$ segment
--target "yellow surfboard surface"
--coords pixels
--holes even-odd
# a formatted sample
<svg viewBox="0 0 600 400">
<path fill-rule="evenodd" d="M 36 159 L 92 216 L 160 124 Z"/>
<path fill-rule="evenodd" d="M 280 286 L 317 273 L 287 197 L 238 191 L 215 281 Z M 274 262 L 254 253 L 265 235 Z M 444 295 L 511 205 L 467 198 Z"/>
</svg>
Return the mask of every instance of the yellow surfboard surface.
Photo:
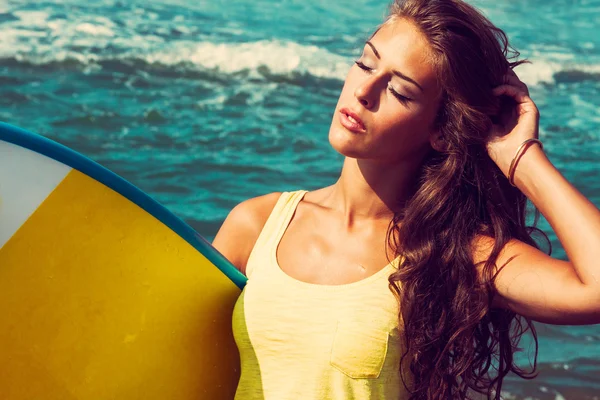
<svg viewBox="0 0 600 400">
<path fill-rule="evenodd" d="M 125 197 L 82 172 L 72 169 L 0 247 L 0 400 L 113 399 L 180 400 L 233 398 L 239 374 L 238 355 L 231 331 L 231 313 L 241 289 L 193 246 L 156 218 Z M 3 213 L 10 216 L 10 209 L 0 211 L 0 231 L 3 223 Z M 0 179 L 0 198 L 5 195 Z"/>
</svg>

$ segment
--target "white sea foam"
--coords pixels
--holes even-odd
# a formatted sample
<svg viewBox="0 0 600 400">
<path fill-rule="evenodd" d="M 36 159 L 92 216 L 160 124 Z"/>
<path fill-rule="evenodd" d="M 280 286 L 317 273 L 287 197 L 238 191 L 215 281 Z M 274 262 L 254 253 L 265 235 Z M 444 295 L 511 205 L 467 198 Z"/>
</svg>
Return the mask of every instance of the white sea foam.
<svg viewBox="0 0 600 400">
<path fill-rule="evenodd" d="M 35 11 L 29 10 L 27 11 L 23 10 L 21 11 L 14 11 L 13 15 L 19 18 L 24 25 L 28 27 L 43 27 L 47 24 L 49 16 L 50 16 L 48 12 L 44 11 Z"/>
<path fill-rule="evenodd" d="M 524 56 L 531 62 L 518 66 L 515 70 L 521 79 L 528 85 L 551 84 L 555 83 L 555 75 L 562 72 L 581 72 L 585 74 L 596 74 L 600 73 L 600 59 L 597 57 L 593 58 L 589 58 L 584 62 L 577 58 L 573 50 L 563 46 L 543 44 L 545 45 L 532 44 Z"/>
<path fill-rule="evenodd" d="M 146 55 L 145 60 L 151 63 L 155 62 L 167 65 L 190 63 L 206 69 L 210 69 L 229 74 L 247 70 L 256 71 L 265 67 L 269 73 L 277 75 L 287 75 L 293 73 L 308 74 L 321 78 L 343 79 L 348 69 L 350 62 L 346 57 L 334 54 L 318 47 L 302 45 L 294 42 L 268 41 L 257 42 L 234 44 L 218 44 L 207 42 L 195 43 L 189 42 L 183 43 L 169 51 L 159 51 Z"/>
<path fill-rule="evenodd" d="M 283 40 L 265 40 L 242 43 L 216 43 L 202 39 L 189 40 L 199 35 L 198 30 L 181 23 L 182 17 L 170 29 L 177 29 L 184 37 L 166 39 L 165 34 L 169 29 L 147 33 L 138 32 L 139 21 L 127 20 L 125 27 L 119 26 L 106 17 L 97 15 L 75 20 L 51 19 L 47 11 L 15 11 L 18 20 L 5 23 L 0 26 L 0 57 L 38 64 L 62 62 L 66 60 L 72 60 L 82 63 L 85 67 L 106 60 L 137 60 L 166 66 L 207 69 L 226 74 L 248 71 L 255 76 L 275 75 L 279 76 L 304 75 L 320 78 L 343 80 L 352 61 L 349 57 L 340 55 L 318 46 Z M 528 85 L 553 84 L 558 73 L 565 72 L 581 72 L 585 74 L 600 74 L 600 59 L 578 59 L 572 50 L 566 47 L 534 44 L 524 54 L 532 63 L 519 66 L 516 71 Z M 136 13 L 147 15 L 146 10 L 136 9 Z M 344 36 L 341 41 L 348 42 L 355 39 Z M 319 37 L 309 37 L 314 42 L 318 42 Z"/>
<path fill-rule="evenodd" d="M 600 74 L 600 64 L 585 64 L 573 61 L 561 61 L 553 59 L 548 60 L 540 59 L 532 59 L 530 64 L 522 64 L 515 69 L 516 72 L 525 83 L 531 86 L 542 84 L 542 83 L 551 84 L 555 83 L 555 75 L 561 72 L 581 72 L 587 74 Z"/>
<path fill-rule="evenodd" d="M 155 35 L 134 35 L 127 38 L 115 36 L 114 32 L 110 26 L 81 23 L 74 26 L 66 26 L 65 21 L 53 20 L 46 26 L 55 33 L 56 40 L 50 45 L 35 42 L 44 37 L 43 32 L 23 29 L 3 29 L 0 35 L 0 55 L 5 58 L 19 56 L 21 60 L 41 64 L 48 62 L 59 62 L 69 59 L 85 63 L 119 59 L 140 59 L 150 64 L 155 63 L 168 66 L 186 65 L 201 69 L 208 69 L 227 74 L 248 71 L 255 73 L 265 71 L 272 75 L 288 75 L 292 74 L 311 75 L 318 78 L 343 80 L 352 61 L 349 57 L 333 53 L 321 47 L 288 41 L 270 40 L 242 43 L 222 43 L 183 41 L 171 41 L 167 47 L 163 38 Z M 531 86 L 555 83 L 556 74 L 562 72 L 581 72 L 587 74 L 600 74 L 600 64 L 584 64 L 571 57 L 548 53 L 529 57 L 531 64 L 524 64 L 516 68 L 517 73 L 525 83 Z M 119 54 L 97 51 L 110 45 L 124 50 Z M 83 47 L 96 48 L 95 53 L 79 50 Z M 78 50 L 70 50 L 77 45 Z"/>
<path fill-rule="evenodd" d="M 107 36 L 112 37 L 116 35 L 113 30 L 106 26 L 96 25 L 89 23 L 80 23 L 75 28 L 76 31 L 96 36 Z"/>
<path fill-rule="evenodd" d="M 41 65 L 69 60 L 85 64 L 96 63 L 106 60 L 137 60 L 169 66 L 208 69 L 227 74 L 245 71 L 260 77 L 265 74 L 278 75 L 310 75 L 320 78 L 343 79 L 351 62 L 347 57 L 338 55 L 317 46 L 302 44 L 291 41 L 265 40 L 245 43 L 217 43 L 201 40 L 191 40 L 198 30 L 177 22 L 172 28 L 160 27 L 153 33 L 138 33 L 139 20 L 135 19 L 126 21 L 126 27 L 120 27 L 108 18 L 97 15 L 74 19 L 52 18 L 47 11 L 13 11 L 18 20 L 3 24 L 0 28 L 0 57 Z M 165 40 L 164 36 L 169 34 L 170 29 L 177 29 L 185 38 Z M 136 8 L 133 13 L 152 19 L 156 16 L 142 8 Z M 234 26 L 226 26 L 222 29 L 239 29 Z"/>
<path fill-rule="evenodd" d="M 537 85 L 544 83 L 552 83 L 554 80 L 554 75 L 562 69 L 560 63 L 549 61 L 544 62 L 538 61 L 534 61 L 530 64 L 523 64 L 517 67 L 515 71 L 523 82 L 530 86 Z"/>
</svg>

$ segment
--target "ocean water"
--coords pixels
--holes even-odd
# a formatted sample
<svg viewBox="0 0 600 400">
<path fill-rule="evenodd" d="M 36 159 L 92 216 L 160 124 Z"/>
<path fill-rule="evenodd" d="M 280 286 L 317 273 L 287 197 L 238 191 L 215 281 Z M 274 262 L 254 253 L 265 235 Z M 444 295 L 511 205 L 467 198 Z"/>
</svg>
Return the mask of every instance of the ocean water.
<svg viewBox="0 0 600 400">
<path fill-rule="evenodd" d="M 387 1 L 255 0 L 96 0 L 0 0 L 0 119 L 51 138 L 72 147 L 125 177 L 182 217 L 210 241 L 230 209 L 243 199 L 273 191 L 316 188 L 335 182 L 342 160 L 328 145 L 327 133 L 344 76 L 366 39 L 385 14 Z M 600 200 L 600 0 L 479 0 L 472 2 L 507 32 L 514 46 L 533 63 L 517 68 L 541 111 L 541 136 L 552 162 L 597 206 Z M 540 335 L 539 376 L 531 381 L 509 378 L 504 391 L 505 399 L 600 399 L 600 327 L 560 327 L 537 324 Z M 566 256 L 546 223 L 540 224 L 552 240 L 557 258 Z M 526 363 L 526 352 L 519 358 Z"/>
</svg>

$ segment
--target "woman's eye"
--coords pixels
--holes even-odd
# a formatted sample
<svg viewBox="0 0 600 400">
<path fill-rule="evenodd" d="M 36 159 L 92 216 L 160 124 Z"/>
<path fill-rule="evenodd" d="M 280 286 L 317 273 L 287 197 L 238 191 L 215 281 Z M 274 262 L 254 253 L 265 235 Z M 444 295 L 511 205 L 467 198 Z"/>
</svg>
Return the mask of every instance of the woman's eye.
<svg viewBox="0 0 600 400">
<path fill-rule="evenodd" d="M 389 90 L 393 95 L 395 97 L 403 104 L 407 104 L 413 99 L 411 99 L 398 93 L 389 83 L 388 88 Z M 356 60 L 355 63 L 359 68 L 367 72 L 372 72 L 373 68 L 369 67 L 359 60 Z"/>
<path fill-rule="evenodd" d="M 355 63 L 358 67 L 365 71 L 369 72 L 373 69 L 367 66 L 362 62 L 359 60 L 355 61 Z"/>
<path fill-rule="evenodd" d="M 405 104 L 409 103 L 412 99 L 402 95 L 395 90 L 391 85 L 388 85 L 388 88 L 393 95 L 402 103 Z"/>
</svg>

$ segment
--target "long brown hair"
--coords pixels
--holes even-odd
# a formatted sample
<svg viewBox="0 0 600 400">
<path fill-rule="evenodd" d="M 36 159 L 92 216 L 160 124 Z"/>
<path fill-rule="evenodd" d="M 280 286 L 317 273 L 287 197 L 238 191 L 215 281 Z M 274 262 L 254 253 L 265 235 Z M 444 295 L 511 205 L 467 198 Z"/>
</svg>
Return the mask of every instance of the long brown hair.
<svg viewBox="0 0 600 400">
<path fill-rule="evenodd" d="M 519 54 L 510 47 L 506 35 L 473 7 L 460 0 L 397 0 L 392 4 L 387 24 L 399 18 L 412 22 L 428 40 L 433 52 L 433 60 L 443 92 L 436 123 L 446 147 L 445 151 L 432 153 L 425 161 L 418 183 L 418 189 L 403 211 L 395 216 L 388 232 L 389 245 L 404 258 L 403 266 L 389 278 L 390 287 L 398 297 L 401 305 L 399 319 L 404 328 L 406 347 L 402 365 L 407 365 L 412 375 L 411 400 L 466 399 L 471 391 L 487 394 L 488 398 L 499 399 L 503 378 L 511 371 L 524 378 L 534 377 L 537 354 L 537 337 L 532 322 L 510 311 L 491 308 L 497 259 L 501 249 L 513 238 L 537 247 L 532 235 L 537 229 L 526 224 L 526 197 L 509 183 L 507 179 L 487 154 L 486 143 L 493 118 L 504 105 L 492 93 L 492 88 L 500 84 L 506 72 L 524 61 L 515 61 Z M 513 357 L 521 336 L 530 329 L 535 342 L 534 362 L 531 373 L 519 368 Z M 480 274 L 473 260 L 475 240 L 481 236 L 493 237 L 494 246 Z"/>
</svg>

